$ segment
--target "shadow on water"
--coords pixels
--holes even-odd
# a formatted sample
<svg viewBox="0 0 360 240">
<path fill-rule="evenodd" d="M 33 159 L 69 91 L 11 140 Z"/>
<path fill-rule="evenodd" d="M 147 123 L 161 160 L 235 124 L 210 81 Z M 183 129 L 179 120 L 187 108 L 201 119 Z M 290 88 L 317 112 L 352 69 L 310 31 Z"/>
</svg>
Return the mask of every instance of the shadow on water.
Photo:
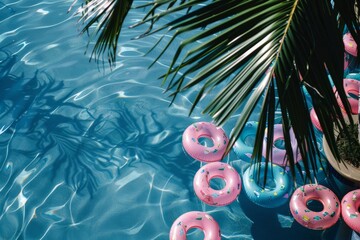
<svg viewBox="0 0 360 240">
<path fill-rule="evenodd" d="M 0 3 L 0 22 L 5 19 L 14 14 L 15 12 L 15 10 L 11 7 L 7 6 L 5 3 L 1 2 Z"/>
<path fill-rule="evenodd" d="M 68 100 L 73 94 L 72 90 L 65 90 L 62 81 L 58 81 L 45 72 L 35 72 L 33 77 L 27 78 L 22 74 L 18 75 L 12 74 L 12 70 L 17 61 L 16 56 L 0 47 L 0 148 L 8 154 L 1 156 L 1 171 L 10 166 L 13 168 L 6 185 L 0 187 L 9 193 L 12 184 L 21 173 L 41 164 L 45 164 L 52 171 L 53 179 L 66 179 L 67 184 L 72 187 L 74 191 L 80 191 L 84 188 L 91 192 L 98 186 L 100 172 L 105 175 L 112 175 L 114 170 L 106 170 L 111 165 L 117 164 L 106 162 L 109 153 L 107 151 L 111 144 L 103 140 L 104 136 L 95 136 L 106 123 L 106 114 L 94 114 L 73 102 Z M 66 175 L 59 176 L 60 169 L 65 169 Z"/>
<path fill-rule="evenodd" d="M 96 141 L 80 141 L 82 133 L 90 131 L 97 126 L 101 118 L 94 120 L 90 129 L 88 126 L 89 119 L 81 119 L 79 112 L 81 112 L 81 108 L 70 101 L 65 101 L 70 97 L 72 92 L 64 93 L 62 81 L 57 81 L 45 72 L 35 72 L 34 77 L 28 78 L 22 74 L 18 76 L 10 73 L 16 63 L 16 56 L 0 47 L 0 135 L 0 147 L 9 154 L 2 155 L 0 170 L 4 170 L 5 166 L 13 166 L 14 168 L 10 178 L 14 178 L 27 168 L 29 168 L 28 161 L 17 161 L 13 164 L 14 159 L 11 155 L 22 155 L 28 158 L 38 160 L 30 162 L 34 166 L 45 158 L 49 163 L 50 156 L 57 156 L 53 161 L 54 175 L 58 167 L 66 162 L 65 159 L 73 159 L 73 165 L 67 168 L 81 168 L 81 161 L 88 150 L 96 148 L 98 144 Z M 74 177 L 69 174 L 68 181 L 73 181 L 70 185 L 80 187 L 84 184 L 84 176 Z M 96 185 L 96 177 L 91 174 L 85 174 L 88 178 L 90 186 Z M 67 171 L 75 174 L 76 170 Z M 83 171 L 87 169 L 87 167 L 82 166 Z M 77 113 L 77 117 L 73 115 L 70 113 Z M 86 161 L 83 164 L 89 165 Z M 1 186 L 3 189 L 7 186 Z M 10 183 L 7 187 L 11 187 Z"/>
<path fill-rule="evenodd" d="M 150 88 L 151 94 L 140 92 L 146 87 L 134 81 L 123 83 L 115 82 L 89 86 L 92 91 L 82 95 L 74 92 L 75 86 L 66 87 L 63 79 L 57 79 L 44 72 L 38 71 L 30 78 L 14 72 L 19 60 L 4 48 L 0 48 L 0 150 L 3 154 L 0 157 L 0 239 L 40 239 L 45 236 L 49 239 L 57 239 L 60 234 L 68 239 L 86 239 L 92 234 L 116 236 L 120 239 L 135 239 L 138 231 L 145 235 L 154 234 L 150 239 L 155 239 L 159 233 L 167 238 L 168 217 L 174 208 L 171 204 L 178 201 L 178 193 L 188 193 L 183 178 L 192 176 L 187 169 L 179 168 L 178 156 L 182 153 L 179 145 L 181 132 L 192 120 L 183 116 L 182 109 L 167 109 L 168 103 L 154 95 L 161 92 L 160 88 Z M 157 221 L 149 221 L 148 216 L 154 216 L 163 220 L 160 226 Z M 119 228 L 119 224 L 126 225 L 129 230 Z M 173 122 L 178 117 L 184 121 Z M 179 203 L 175 209 L 183 209 Z M 172 173 L 174 168 L 180 169 Z M 143 97 L 136 97 L 140 93 Z M 83 88 L 77 91 L 82 93 Z"/>
<path fill-rule="evenodd" d="M 72 90 L 64 89 L 63 81 L 58 81 L 45 72 L 36 71 L 32 77 L 28 78 L 24 74 L 16 75 L 11 72 L 17 62 L 16 56 L 0 47 L 0 149 L 2 153 L 0 159 L 0 209 L 0 227 L 0 237 L 7 239 L 14 239 L 23 238 L 38 239 L 47 230 L 39 228 L 39 224 L 44 228 L 48 224 L 40 224 L 38 220 L 44 221 L 41 215 L 41 208 L 49 210 L 54 202 L 50 201 L 49 205 L 43 204 L 56 195 L 56 204 L 62 201 L 64 207 L 70 204 L 75 193 L 80 194 L 84 191 L 90 194 L 96 190 L 99 184 L 117 176 L 120 162 L 109 156 L 115 153 L 108 149 L 114 149 L 108 137 L 99 135 L 107 122 L 105 113 L 95 114 L 69 100 L 73 94 Z M 52 214 L 53 221 L 48 221 L 51 227 L 52 222 L 61 220 L 65 224 L 70 226 L 74 219 Z M 32 209 L 39 209 L 36 218 Z"/>
</svg>

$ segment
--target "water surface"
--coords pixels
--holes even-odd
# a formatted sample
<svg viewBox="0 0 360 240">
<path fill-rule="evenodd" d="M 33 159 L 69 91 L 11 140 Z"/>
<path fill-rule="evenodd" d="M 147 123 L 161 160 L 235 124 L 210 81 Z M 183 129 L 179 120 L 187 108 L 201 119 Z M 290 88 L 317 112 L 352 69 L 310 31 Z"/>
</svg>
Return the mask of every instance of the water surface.
<svg viewBox="0 0 360 240">
<path fill-rule="evenodd" d="M 90 53 L 84 54 L 88 37 L 79 35 L 77 18 L 66 13 L 73 0 L 59 1 L 17 0 L 19 1 L 0 1 L 0 152 L 0 239 L 106 239 L 135 240 L 168 239 L 168 233 L 174 220 L 183 213 L 196 210 L 207 211 L 219 222 L 223 239 L 265 240 L 272 239 L 320 239 L 322 233 L 328 240 L 334 230 L 325 233 L 307 230 L 295 223 L 287 206 L 274 209 L 264 209 L 250 202 L 242 191 L 238 200 L 228 206 L 216 208 L 204 205 L 197 199 L 192 188 L 192 179 L 201 164 L 185 154 L 181 145 L 181 136 L 186 127 L 196 121 L 210 121 L 209 117 L 201 115 L 199 108 L 188 118 L 188 109 L 195 92 L 184 93 L 169 107 L 170 101 L 157 79 L 165 70 L 170 61 L 171 51 L 148 71 L 148 67 L 158 52 L 143 56 L 160 36 L 155 35 L 143 40 L 129 40 L 142 32 L 142 28 L 133 30 L 123 29 L 117 66 L 111 72 L 106 65 L 101 71 L 96 63 L 88 61 Z M 230 163 L 242 174 L 248 163 L 237 159 L 233 153 L 224 160 Z M 145 13 L 141 9 L 131 12 L 127 19 L 127 25 L 137 22 Z M 202 234 L 194 230 L 189 238 L 196 239 Z M 228 135 L 231 130 L 231 124 L 224 127 Z"/>
</svg>

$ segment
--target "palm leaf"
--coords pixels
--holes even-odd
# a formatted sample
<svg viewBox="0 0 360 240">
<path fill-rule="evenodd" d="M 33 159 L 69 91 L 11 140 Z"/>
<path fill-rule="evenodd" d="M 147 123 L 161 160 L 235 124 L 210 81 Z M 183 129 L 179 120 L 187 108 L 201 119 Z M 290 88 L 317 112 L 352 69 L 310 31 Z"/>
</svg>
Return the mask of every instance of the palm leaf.
<svg viewBox="0 0 360 240">
<path fill-rule="evenodd" d="M 133 0 L 86 0 L 84 5 L 77 10 L 77 13 L 82 15 L 79 21 L 85 25 L 80 33 L 91 32 L 89 44 L 93 38 L 97 38 L 90 59 L 94 58 L 98 62 L 101 58 L 102 62 L 104 59 L 104 55 L 107 55 L 107 60 L 111 66 L 115 63 L 116 57 L 118 40 L 124 20 L 132 4 Z M 97 26 L 92 32 L 91 27 L 95 25 Z M 75 0 L 73 5 L 78 1 Z"/>
<path fill-rule="evenodd" d="M 218 124 L 223 124 L 246 103 L 232 133 L 228 151 L 239 136 L 254 107 L 262 96 L 266 96 L 262 106 L 254 151 L 255 161 L 261 161 L 262 141 L 266 126 L 269 139 L 273 139 L 273 128 L 276 106 L 280 106 L 283 122 L 286 148 L 291 171 L 296 173 L 290 140 L 289 129 L 293 129 L 299 145 L 300 152 L 304 161 L 306 177 L 311 178 L 310 169 L 317 169 L 316 158 L 320 154 L 317 148 L 314 130 L 312 126 L 304 93 L 306 89 L 311 95 L 315 109 L 319 112 L 325 135 L 336 154 L 335 140 L 333 134 L 333 124 L 325 119 L 339 119 L 338 126 L 341 130 L 345 125 L 328 77 L 328 71 L 331 76 L 342 100 L 346 101 L 342 85 L 343 59 L 342 31 L 338 27 L 339 12 L 331 6 L 330 1 L 217 1 L 209 3 L 203 7 L 196 7 L 198 2 L 187 1 L 186 7 L 193 6 L 194 10 L 186 13 L 181 17 L 161 27 L 153 32 L 167 28 L 169 32 L 175 32 L 164 52 L 179 35 L 207 26 L 205 30 L 187 39 L 180 44 L 167 73 L 163 79 L 171 78 L 167 89 L 173 90 L 172 96 L 202 83 L 202 87 L 194 101 L 194 106 L 207 94 L 212 91 L 219 92 L 203 111 L 210 114 Z M 182 10 L 184 6 L 179 5 L 155 15 L 155 8 L 152 9 L 152 15 L 144 19 L 142 23 L 149 22 L 154 23 L 169 14 Z M 344 21 L 357 23 L 353 18 L 346 16 Z M 187 75 L 197 73 L 191 80 L 186 80 Z M 267 150 L 269 156 L 272 146 L 268 143 Z M 184 69 L 184 73 L 180 77 L 177 73 Z M 269 77 L 263 77 L 270 68 Z M 299 73 L 304 78 L 302 83 L 299 78 Z M 225 85 L 220 89 L 216 88 L 221 84 Z M 183 60 L 178 58 L 184 54 Z M 254 87 L 259 91 L 253 92 Z M 188 51 L 182 52 L 190 47 Z"/>
<path fill-rule="evenodd" d="M 333 131 L 335 125 L 328 119 L 336 119 L 335 124 L 340 129 L 344 129 L 345 122 L 333 91 L 332 82 L 349 115 L 350 110 L 343 87 L 343 59 L 344 47 L 342 41 L 343 26 L 347 26 L 356 41 L 360 46 L 358 14 L 354 8 L 355 4 L 359 5 L 360 0 L 334 0 L 333 6 L 330 0 L 315 1 L 311 0 L 217 0 L 213 1 L 197 0 L 180 1 L 172 0 L 156 0 L 139 7 L 148 7 L 149 11 L 140 22 L 132 27 L 149 23 L 149 29 L 139 37 L 144 37 L 157 32 L 164 32 L 173 36 L 163 49 L 159 57 L 174 45 L 175 40 L 182 35 L 190 36 L 182 41 L 177 47 L 168 71 L 163 76 L 163 81 L 174 100 L 178 94 L 195 86 L 201 86 L 189 114 L 204 97 L 208 103 L 203 112 L 212 116 L 217 124 L 222 125 L 237 112 L 241 112 L 230 137 L 228 153 L 238 137 L 256 105 L 261 104 L 261 109 L 253 156 L 255 162 L 261 161 L 263 138 L 268 138 L 266 163 L 271 152 L 276 109 L 281 109 L 285 145 L 288 155 L 288 161 L 291 171 L 295 175 L 295 160 L 292 153 L 289 130 L 293 128 L 304 164 L 306 180 L 311 178 L 311 170 L 317 170 L 316 159 L 320 154 L 316 144 L 315 135 L 308 111 L 309 107 L 305 95 L 310 95 L 325 136 L 335 156 L 338 157 Z M 103 53 L 109 45 L 113 46 L 110 59 L 115 55 L 117 35 L 104 32 L 99 37 L 95 53 Z M 113 27 L 119 30 L 120 25 L 111 26 L 110 17 L 99 23 L 98 30 Z M 89 20 L 92 9 L 85 8 L 85 21 Z M 162 25 L 157 24 L 175 15 L 179 17 Z M 207 99 L 208 93 L 216 93 L 212 99 Z M 86 26 L 87 31 L 94 21 L 90 20 Z M 95 12 L 95 16 L 101 16 L 100 12 Z M 109 9 L 101 12 L 114 12 Z M 190 79 L 186 77 L 195 75 Z"/>
</svg>

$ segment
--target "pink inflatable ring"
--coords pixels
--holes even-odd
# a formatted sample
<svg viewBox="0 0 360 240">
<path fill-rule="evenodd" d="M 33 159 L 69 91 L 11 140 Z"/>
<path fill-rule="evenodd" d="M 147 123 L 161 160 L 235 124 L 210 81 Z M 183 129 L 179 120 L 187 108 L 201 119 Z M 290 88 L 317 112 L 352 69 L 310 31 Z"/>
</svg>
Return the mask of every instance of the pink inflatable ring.
<svg viewBox="0 0 360 240">
<path fill-rule="evenodd" d="M 347 225 L 356 232 L 360 233 L 360 215 L 359 211 L 360 205 L 360 189 L 358 189 L 348 193 L 343 197 L 342 202 L 342 216 Z"/>
<path fill-rule="evenodd" d="M 279 148 L 275 146 L 275 142 L 280 140 L 284 140 L 283 130 L 282 128 L 282 124 L 275 124 L 274 127 L 274 137 L 273 141 L 272 158 L 270 154 L 270 160 L 272 160 L 272 163 L 278 165 L 283 166 L 287 166 L 287 154 L 285 149 Z M 291 128 L 290 130 L 290 135 L 291 147 L 293 152 L 293 156 L 295 160 L 295 162 L 297 162 L 301 160 L 301 155 L 299 154 L 298 147 L 293 130 Z M 267 139 L 265 136 L 263 143 L 263 147 L 262 154 L 265 159 L 266 156 L 266 149 Z"/>
<path fill-rule="evenodd" d="M 182 139 L 182 143 L 185 150 L 191 157 L 200 161 L 207 162 L 212 162 L 219 161 L 222 159 L 228 144 L 228 138 L 222 128 L 218 127 L 212 123 L 204 122 L 199 122 L 191 125 L 184 131 Z M 210 138 L 213 142 L 213 146 L 209 147 L 201 145 L 199 140 L 202 137 Z"/>
<path fill-rule="evenodd" d="M 334 225 L 338 220 L 340 216 L 340 206 L 339 201 L 336 195 L 329 189 L 321 185 L 308 184 L 298 188 L 293 194 L 290 200 L 290 209 L 293 216 L 296 221 L 300 224 L 310 229 L 316 230 L 320 230 L 328 228 Z M 315 200 L 320 202 L 323 206 L 323 210 L 319 212 L 312 211 L 307 207 L 307 203 L 312 200 Z"/>
<path fill-rule="evenodd" d="M 237 171 L 232 167 L 228 164 L 220 162 L 216 162 L 207 164 L 199 169 L 194 178 L 193 184 L 195 192 L 199 199 L 209 205 L 216 206 L 222 206 L 227 205 L 233 202 L 237 197 L 240 193 L 241 189 L 241 180 L 239 175 Z M 210 187 L 210 180 L 214 178 L 222 178 L 225 182 L 225 187 L 219 190 L 215 190 Z"/>
<path fill-rule="evenodd" d="M 188 212 L 182 215 L 174 221 L 170 231 L 170 240 L 185 240 L 187 239 L 186 235 L 189 229 L 194 228 L 201 229 L 204 233 L 204 240 L 220 240 L 221 238 L 220 229 L 218 223 L 209 215 L 203 212 L 195 211 L 191 211 L 193 212 Z"/>
</svg>

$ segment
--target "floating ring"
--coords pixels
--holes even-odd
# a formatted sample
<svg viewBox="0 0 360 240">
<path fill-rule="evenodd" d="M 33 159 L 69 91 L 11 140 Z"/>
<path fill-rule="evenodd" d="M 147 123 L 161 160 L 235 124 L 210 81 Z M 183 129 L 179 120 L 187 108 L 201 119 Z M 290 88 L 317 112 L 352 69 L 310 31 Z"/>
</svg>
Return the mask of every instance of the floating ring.
<svg viewBox="0 0 360 240">
<path fill-rule="evenodd" d="M 189 229 L 194 228 L 198 228 L 204 232 L 204 240 L 220 240 L 221 236 L 220 229 L 218 223 L 208 214 L 203 212 L 195 211 L 191 211 L 193 212 L 188 212 L 182 215 L 175 220 L 171 228 L 170 233 L 170 240 L 186 240 L 186 235 Z"/>
<path fill-rule="evenodd" d="M 285 149 L 279 148 L 275 146 L 275 142 L 280 140 L 284 140 L 284 137 L 282 128 L 282 124 L 275 124 L 274 127 L 274 135 L 273 143 L 272 156 L 271 157 L 271 153 L 269 157 L 271 161 L 272 159 L 272 163 L 282 166 L 286 166 L 287 164 L 287 154 Z M 301 156 L 298 152 L 298 146 L 294 133 L 292 129 L 291 128 L 289 133 L 290 135 L 291 147 L 293 152 L 293 156 L 296 162 L 300 161 L 301 160 Z M 262 154 L 265 159 L 266 156 L 266 151 L 267 139 L 265 136 L 263 143 L 263 149 Z"/>
<path fill-rule="evenodd" d="M 336 195 L 328 188 L 321 185 L 307 184 L 296 189 L 292 196 L 290 200 L 290 209 L 293 216 L 296 221 L 303 226 L 315 230 L 320 230 L 328 228 L 334 225 L 338 220 L 340 216 L 340 206 L 339 201 Z M 312 200 L 315 200 L 320 202 L 323 206 L 323 210 L 319 212 L 312 211 L 307 207 L 307 203 Z"/>
<path fill-rule="evenodd" d="M 240 176 L 234 168 L 228 164 L 220 162 L 213 162 L 205 165 L 199 169 L 195 175 L 193 183 L 194 188 L 195 192 L 199 199 L 209 205 L 216 206 L 222 206 L 227 205 L 233 202 L 237 197 L 240 193 L 241 189 L 241 181 Z M 212 189 L 210 186 L 210 180 L 214 178 L 219 178 L 223 179 L 225 183 L 225 188 L 218 190 Z"/>
<path fill-rule="evenodd" d="M 360 189 L 358 189 L 348 193 L 343 197 L 341 210 L 342 216 L 347 225 L 352 229 L 357 232 L 360 233 L 360 216 L 359 212 L 360 204 Z"/>
<path fill-rule="evenodd" d="M 275 164 L 269 165 L 268 170 L 268 176 L 271 176 L 274 183 L 275 183 L 275 187 L 269 188 L 264 188 L 258 185 L 256 179 L 257 172 L 259 164 L 256 164 L 249 167 L 245 172 L 243 176 L 244 188 L 246 194 L 251 201 L 260 206 L 268 208 L 273 208 L 278 207 L 289 201 L 288 200 L 292 191 L 292 185 L 290 180 L 290 176 L 285 172 L 283 168 Z M 260 172 L 264 173 L 265 171 L 266 164 L 262 163 L 260 167 Z"/>
<path fill-rule="evenodd" d="M 184 131 L 182 141 L 183 146 L 186 152 L 192 157 L 200 161 L 206 162 L 210 162 L 219 161 L 222 159 L 228 144 L 228 138 L 222 128 L 218 127 L 212 123 L 204 122 L 199 122 L 191 125 Z M 204 146 L 200 144 L 199 139 L 202 137 L 210 138 L 213 142 L 213 146 L 211 147 Z"/>
</svg>

